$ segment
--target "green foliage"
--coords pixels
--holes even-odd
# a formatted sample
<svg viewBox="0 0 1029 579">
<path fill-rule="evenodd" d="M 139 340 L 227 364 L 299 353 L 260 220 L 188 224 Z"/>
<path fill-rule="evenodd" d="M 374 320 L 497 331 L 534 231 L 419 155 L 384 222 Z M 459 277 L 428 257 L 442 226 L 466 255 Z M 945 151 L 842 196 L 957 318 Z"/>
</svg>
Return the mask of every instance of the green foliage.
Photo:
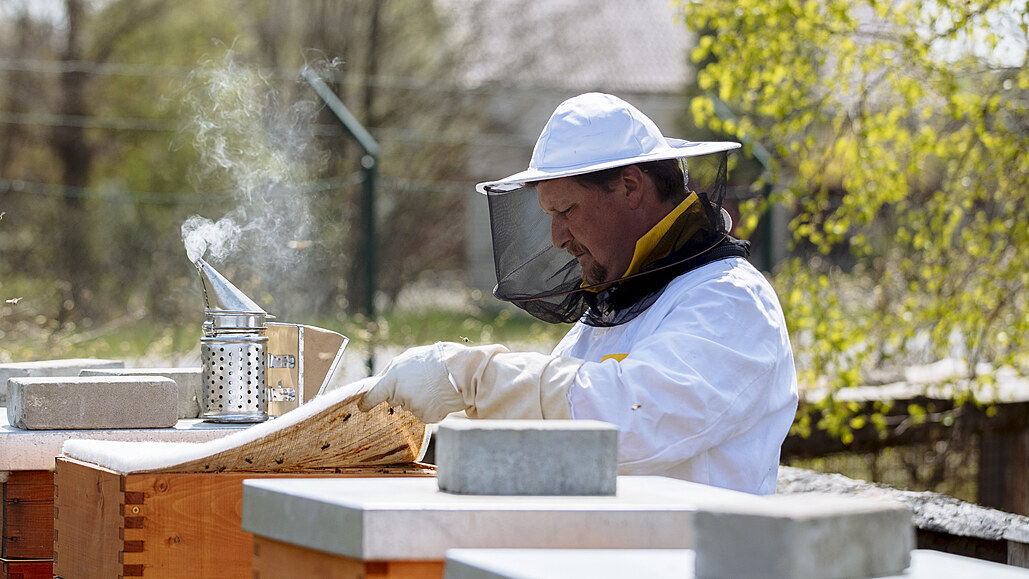
<svg viewBox="0 0 1029 579">
<path fill-rule="evenodd" d="M 565 326 L 557 326 L 541 322 L 520 311 L 506 309 L 496 312 L 483 310 L 472 312 L 432 308 L 421 310 L 394 310 L 382 316 L 374 329 L 376 333 L 370 332 L 365 318 L 357 316 L 334 322 L 326 322 L 351 339 L 356 348 L 365 349 L 373 338 L 380 344 L 408 347 L 446 341 L 478 345 L 494 343 L 501 343 L 513 348 L 540 349 L 550 350 L 569 328 Z"/>
<path fill-rule="evenodd" d="M 773 151 L 775 199 L 793 211 L 791 226 L 796 254 L 775 276 L 795 341 L 802 382 L 831 392 L 860 383 L 873 370 L 950 357 L 964 361 L 973 384 L 981 388 L 999 366 L 1029 372 L 1029 203 L 1029 68 L 1026 61 L 1029 8 L 1024 1 L 741 0 L 734 2 L 679 2 L 685 23 L 700 35 L 692 57 L 699 68 L 697 82 L 706 94 L 692 100 L 691 109 L 697 123 L 744 140 L 755 140 Z M 813 420 L 845 437 L 849 427 L 847 408 L 829 399 L 824 407 L 811 409 L 817 418 L 798 419 L 797 430 L 810 428 Z M 737 120 L 727 123 L 715 114 L 718 99 L 729 106 Z"/>
<path fill-rule="evenodd" d="M 123 360 L 134 365 L 145 363 L 164 365 L 192 364 L 199 359 L 199 343 L 202 335 L 199 310 L 194 323 L 170 322 L 145 316 L 140 312 L 113 320 L 101 326 L 71 324 L 62 328 L 40 308 L 53 307 L 61 300 L 59 288 L 42 287 L 31 281 L 0 284 L 3 295 L 35 295 L 39 297 L 13 299 L 14 303 L 0 302 L 0 317 L 5 321 L 0 327 L 0 363 L 53 359 L 88 357 Z M 450 341 L 474 345 L 501 343 L 530 350 L 550 351 L 566 330 L 568 326 L 545 324 L 520 311 L 505 309 L 498 311 L 481 310 L 473 312 L 436 307 L 415 310 L 400 309 L 383 314 L 375 325 L 360 315 L 328 319 L 283 320 L 292 323 L 303 323 L 339 332 L 350 338 L 350 351 L 365 352 L 383 346 L 403 348 L 440 341 Z"/>
<path fill-rule="evenodd" d="M 201 333 L 200 323 L 184 325 L 148 317 L 145 310 L 137 308 L 98 324 L 88 318 L 78 322 L 58 323 L 55 312 L 62 307 L 68 307 L 70 288 L 64 283 L 43 282 L 32 276 L 12 276 L 0 282 L 0 295 L 5 297 L 0 303 L 0 363 L 69 358 L 98 358 L 134 361 L 153 359 L 175 365 L 178 358 L 189 358 L 193 350 L 197 350 Z"/>
<path fill-rule="evenodd" d="M 173 324 L 190 319 L 200 306 L 195 271 L 185 256 L 180 226 L 194 214 L 216 221 L 232 212 L 247 232 L 236 253 L 214 264 L 269 311 L 286 320 L 304 316 L 339 317 L 362 309 L 361 153 L 298 73 L 303 65 L 312 65 L 382 145 L 378 179 L 378 287 L 388 306 L 423 271 L 458 271 L 463 265 L 464 230 L 459 226 L 471 186 L 465 172 L 467 136 L 481 130 L 481 96 L 456 82 L 471 52 L 452 39 L 452 20 L 420 0 L 257 0 L 245 3 L 192 0 L 68 0 L 53 11 L 28 10 L 26 2 L 0 7 L 0 61 L 0 109 L 6 116 L 0 136 L 0 211 L 0 275 L 4 299 L 16 297 L 10 285 L 28 280 L 50 290 L 24 298 L 39 300 L 40 331 L 63 331 L 99 326 L 144 312 Z M 57 133 L 74 130 L 74 146 L 58 147 Z M 14 329 L 13 318 L 0 316 L 0 333 Z M 276 235 L 255 216 L 275 217 Z M 81 9 L 81 18 L 66 20 L 60 10 Z M 80 81 L 72 92 L 63 83 L 71 77 Z M 77 170 L 64 169 L 78 157 Z"/>
</svg>

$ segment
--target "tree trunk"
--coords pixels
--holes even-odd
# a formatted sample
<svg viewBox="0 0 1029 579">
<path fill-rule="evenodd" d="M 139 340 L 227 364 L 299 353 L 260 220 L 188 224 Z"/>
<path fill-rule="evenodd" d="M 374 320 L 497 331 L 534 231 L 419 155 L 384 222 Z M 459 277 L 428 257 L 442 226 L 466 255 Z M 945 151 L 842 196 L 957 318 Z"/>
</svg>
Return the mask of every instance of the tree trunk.
<svg viewBox="0 0 1029 579">
<path fill-rule="evenodd" d="M 83 298 L 91 294 L 90 283 L 93 264 L 89 233 L 90 219 L 83 194 L 84 188 L 88 185 L 93 153 L 82 126 L 75 122 L 86 115 L 86 89 L 87 79 L 83 71 L 67 70 L 60 76 L 60 114 L 68 120 L 55 128 L 53 135 L 53 148 L 61 164 L 60 174 L 64 188 L 63 205 L 59 212 L 56 230 L 59 268 L 57 274 L 71 285 L 71 302 L 63 304 L 57 317 L 62 326 L 68 321 L 73 308 L 80 307 L 79 315 L 89 315 L 89 304 Z M 66 0 L 68 22 L 66 46 L 60 57 L 64 63 L 72 63 L 82 59 L 81 31 L 84 24 L 84 6 L 82 0 Z"/>
</svg>

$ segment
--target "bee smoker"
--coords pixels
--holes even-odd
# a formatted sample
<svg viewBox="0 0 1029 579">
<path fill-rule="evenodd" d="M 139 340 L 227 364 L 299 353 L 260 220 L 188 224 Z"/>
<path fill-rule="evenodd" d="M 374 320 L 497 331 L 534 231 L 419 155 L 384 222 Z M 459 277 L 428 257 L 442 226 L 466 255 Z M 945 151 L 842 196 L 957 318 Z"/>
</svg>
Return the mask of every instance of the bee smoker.
<svg viewBox="0 0 1029 579">
<path fill-rule="evenodd" d="M 214 422 L 240 423 L 261 422 L 268 418 L 265 374 L 267 365 L 266 350 L 268 340 L 266 321 L 272 317 L 201 258 L 195 262 L 201 278 L 205 303 L 205 317 L 201 342 L 202 382 L 201 418 Z"/>
<path fill-rule="evenodd" d="M 195 263 L 201 278 L 205 303 L 205 317 L 201 342 L 202 382 L 201 418 L 211 422 L 228 423 L 246 423 L 261 422 L 296 408 L 316 395 L 322 382 L 341 362 L 343 352 L 350 340 L 341 334 L 312 326 L 270 322 L 274 317 L 266 312 L 204 260 L 198 258 Z"/>
</svg>

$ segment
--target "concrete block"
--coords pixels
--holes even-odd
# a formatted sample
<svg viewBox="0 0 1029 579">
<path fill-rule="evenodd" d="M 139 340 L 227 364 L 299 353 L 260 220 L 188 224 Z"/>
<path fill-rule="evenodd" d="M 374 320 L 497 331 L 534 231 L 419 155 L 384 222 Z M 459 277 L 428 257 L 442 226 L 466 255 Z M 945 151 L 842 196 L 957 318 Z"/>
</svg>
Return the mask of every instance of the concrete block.
<svg viewBox="0 0 1029 579">
<path fill-rule="evenodd" d="M 823 579 L 876 577 L 903 573 L 910 563 L 910 553 L 914 546 L 914 531 L 910 510 L 900 503 L 878 499 L 824 495 L 790 495 L 770 497 L 758 504 L 735 507 L 701 510 L 694 519 L 696 576 L 700 578 L 758 578 L 775 579 L 800 578 Z"/>
<path fill-rule="evenodd" d="M 185 419 L 199 418 L 200 414 L 200 405 L 202 382 L 202 368 L 197 367 L 193 368 L 125 368 L 103 369 L 83 369 L 79 375 L 84 377 L 91 376 L 155 376 L 169 378 L 176 382 L 178 389 L 178 419 Z"/>
<path fill-rule="evenodd" d="M 443 579 L 507 579 L 587 577 L 591 579 L 618 579 L 637 578 L 660 579 L 689 579 L 693 577 L 694 551 L 685 549 L 451 549 L 447 551 Z"/>
<path fill-rule="evenodd" d="M 62 360 L 51 360 L 0 364 L 0 406 L 6 405 L 7 395 L 7 383 L 10 378 L 64 377 L 78 376 L 83 369 L 90 368 L 124 368 L 124 362 L 117 360 L 91 359 L 64 359 Z"/>
<path fill-rule="evenodd" d="M 670 549 L 654 550 L 620 549 L 616 550 L 594 549 L 449 549 L 446 556 L 444 579 L 552 579 L 570 577 L 588 577 L 592 579 L 617 579 L 639 577 L 651 579 L 693 579 L 699 576 L 694 573 L 695 551 Z M 965 579 L 977 577 L 995 579 L 1027 579 L 1029 571 L 1012 566 L 936 551 L 916 550 L 911 553 L 912 564 L 903 575 L 893 575 L 892 579 Z"/>
<path fill-rule="evenodd" d="M 436 459 L 439 489 L 448 493 L 479 495 L 614 495 L 616 491 L 617 467 L 617 427 L 604 422 L 581 420 L 475 420 L 451 419 L 440 423 L 436 435 Z"/>
<path fill-rule="evenodd" d="M 65 378 L 17 378 L 9 380 L 10 398 L 7 410 L 9 423 L 14 427 L 31 430 L 64 429 L 95 429 L 162 428 L 174 426 L 177 422 L 177 385 L 172 379 L 161 377 L 69 377 Z"/>
<path fill-rule="evenodd" d="M 241 528 L 258 536 L 319 551 L 365 561 L 443 561 L 448 548 L 687 549 L 693 546 L 692 522 L 697 509 L 729 504 L 754 504 L 762 501 L 759 496 L 658 476 L 620 476 L 615 495 L 545 496 L 479 496 L 441 492 L 432 478 L 416 477 L 289 479 L 244 480 Z"/>
<path fill-rule="evenodd" d="M 70 430 L 27 430 L 13 427 L 9 424 L 6 408 L 0 408 L 0 479 L 3 472 L 30 470 L 53 470 L 55 458 L 63 455 L 63 446 L 68 440 L 142 442 L 204 443 L 247 429 L 251 424 L 232 425 L 208 423 L 198 419 L 180 420 L 171 428 L 159 428 Z"/>
</svg>

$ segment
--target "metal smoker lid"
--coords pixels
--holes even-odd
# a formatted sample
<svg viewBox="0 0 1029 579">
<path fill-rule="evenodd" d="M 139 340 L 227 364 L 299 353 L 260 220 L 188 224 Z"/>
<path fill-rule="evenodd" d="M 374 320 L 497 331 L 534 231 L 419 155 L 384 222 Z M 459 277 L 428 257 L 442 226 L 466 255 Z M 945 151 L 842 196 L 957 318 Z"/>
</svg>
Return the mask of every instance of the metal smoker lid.
<svg viewBox="0 0 1029 579">
<path fill-rule="evenodd" d="M 264 310 L 230 282 L 202 258 L 198 258 L 195 262 L 202 282 L 205 305 L 207 313 L 236 313 L 268 315 Z"/>
</svg>

